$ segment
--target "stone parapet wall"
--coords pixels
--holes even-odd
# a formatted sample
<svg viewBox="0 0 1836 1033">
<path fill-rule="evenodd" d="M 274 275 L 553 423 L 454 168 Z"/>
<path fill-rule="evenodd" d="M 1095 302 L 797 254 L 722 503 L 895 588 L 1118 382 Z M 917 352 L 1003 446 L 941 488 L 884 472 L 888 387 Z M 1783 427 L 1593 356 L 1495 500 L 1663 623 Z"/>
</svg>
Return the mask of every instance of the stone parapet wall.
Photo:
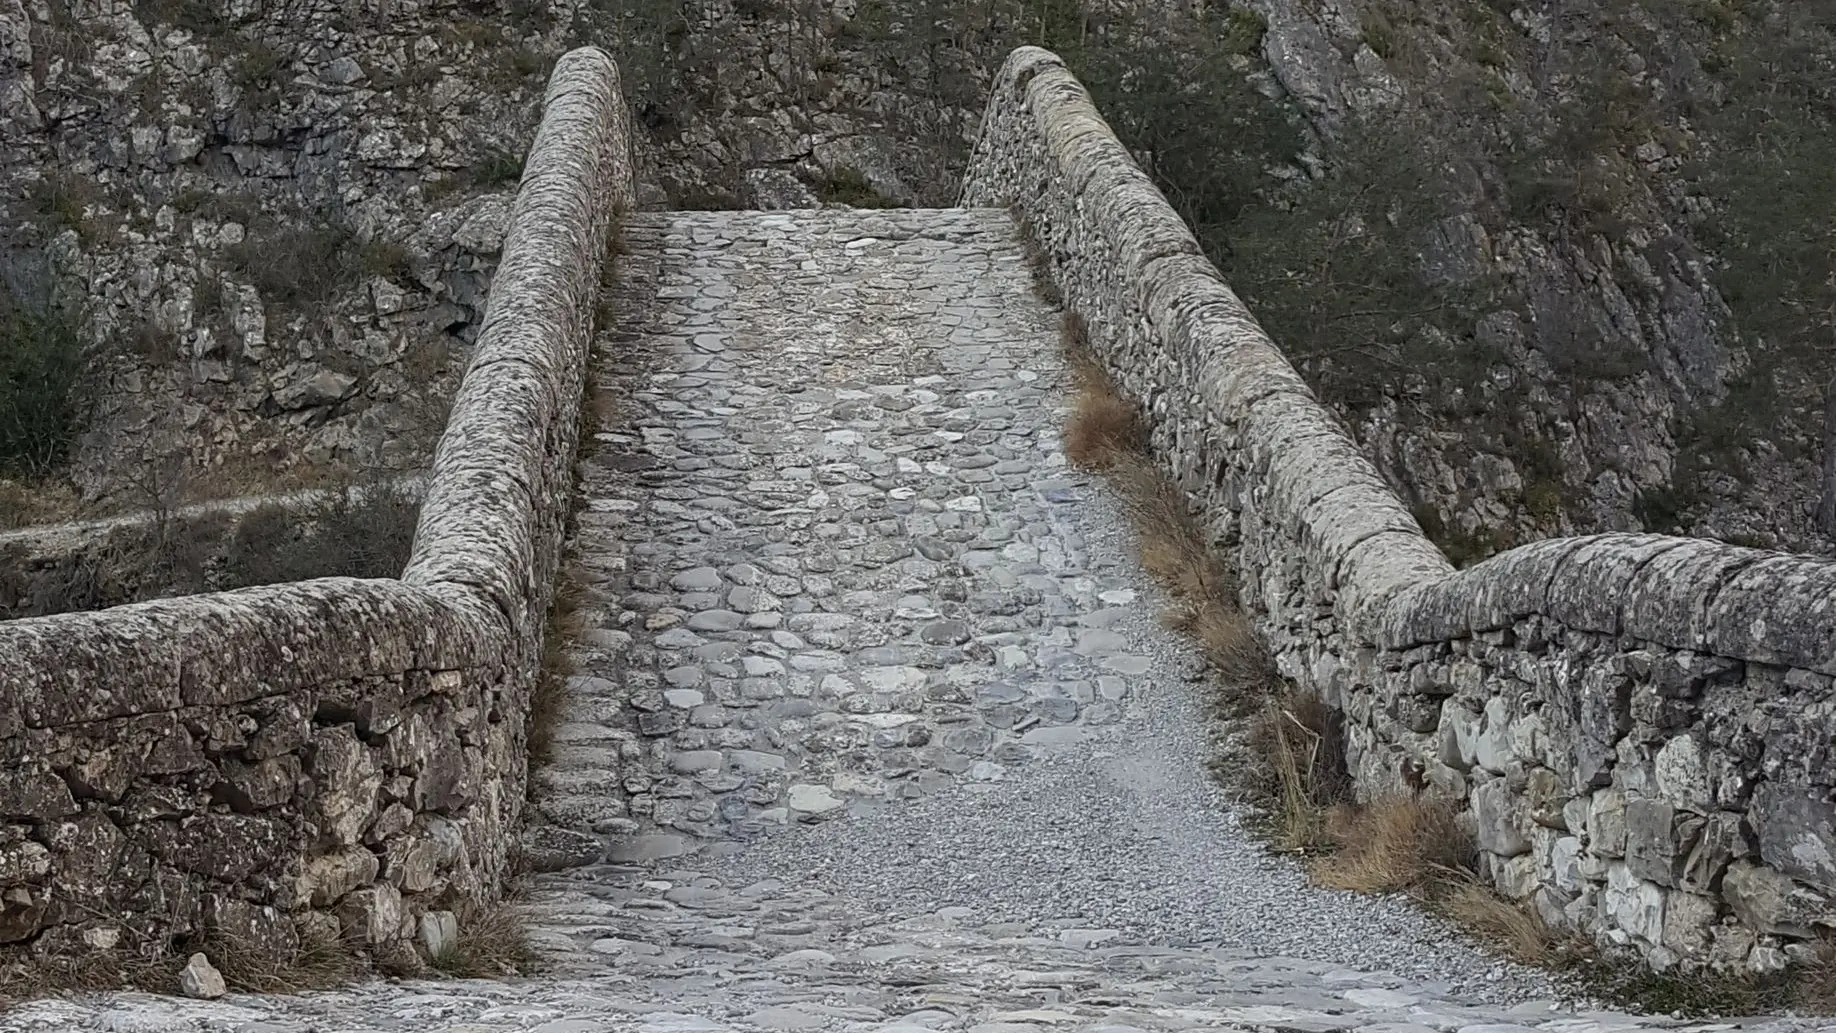
<svg viewBox="0 0 1836 1033">
<path fill-rule="evenodd" d="M 1776 969 L 1836 922 L 1836 771 L 1830 764 L 1836 709 L 1836 563 L 1648 534 L 1539 541 L 1456 572 L 1207 261 L 1188 229 L 1110 131 L 1081 85 L 1052 53 L 1025 47 L 1010 57 L 995 84 L 963 192 L 963 205 L 1014 207 L 1119 384 L 1149 414 L 1154 452 L 1201 510 L 1213 543 L 1235 563 L 1242 603 L 1285 676 L 1321 694 L 1346 716 L 1349 765 L 1365 795 L 1430 788 L 1466 802 L 1493 885 L 1534 905 L 1546 920 L 1637 951 L 1656 966 Z"/>
<path fill-rule="evenodd" d="M 156 955 L 176 944 L 227 943 L 245 951 L 281 952 L 304 937 L 342 936 L 391 952 L 413 938 L 423 918 L 493 900 L 510 869 L 526 786 L 526 720 L 563 524 L 601 268 L 617 214 L 629 206 L 632 186 L 627 116 L 614 63 L 590 47 L 565 55 L 556 68 L 513 212 L 483 331 L 429 475 L 412 557 L 401 579 L 325 579 L 0 623 L 0 867 L 0 942 L 43 952 L 111 948 Z"/>
</svg>

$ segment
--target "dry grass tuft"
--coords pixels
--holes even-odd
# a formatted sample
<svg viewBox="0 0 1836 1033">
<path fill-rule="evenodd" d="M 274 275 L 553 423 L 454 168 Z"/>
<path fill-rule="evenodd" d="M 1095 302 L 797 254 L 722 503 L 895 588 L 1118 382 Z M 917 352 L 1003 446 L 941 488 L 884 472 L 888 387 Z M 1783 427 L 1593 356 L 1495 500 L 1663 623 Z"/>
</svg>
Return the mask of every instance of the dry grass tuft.
<svg viewBox="0 0 1836 1033">
<path fill-rule="evenodd" d="M 1335 844 L 1334 827 L 1344 823 L 1334 812 L 1354 804 L 1353 782 L 1345 767 L 1343 723 L 1339 713 L 1313 695 L 1290 690 L 1280 695 L 1267 697 L 1246 723 L 1246 763 L 1239 765 L 1233 781 L 1245 799 L 1266 811 L 1268 838 L 1277 849 L 1298 853 L 1317 853 Z"/>
<path fill-rule="evenodd" d="M 170 992 L 175 985 L 184 960 L 168 955 L 145 958 L 111 952 L 88 952 L 78 955 L 32 956 L 23 948 L 0 949 L 0 1009 L 34 998 L 64 993 L 100 993 L 125 989 L 140 989 Z"/>
<path fill-rule="evenodd" d="M 130 989 L 169 994 L 177 991 L 179 974 L 193 950 L 204 953 L 232 990 L 262 993 L 293 993 L 342 985 L 362 977 L 367 970 L 363 955 L 352 945 L 338 938 L 306 939 L 295 949 L 280 955 L 217 933 L 194 948 L 152 943 L 110 951 L 85 951 L 79 954 L 33 955 L 23 948 L 0 949 L 0 1007 L 37 997 L 65 993 L 99 993 Z"/>
<path fill-rule="evenodd" d="M 1314 864 L 1313 875 L 1322 886 L 1359 893 L 1409 893 L 1432 897 L 1451 883 L 1467 884 L 1477 850 L 1470 835 L 1460 823 L 1457 809 L 1449 802 L 1429 797 L 1397 795 L 1383 798 L 1343 814 L 1331 832 L 1338 849 Z"/>
<path fill-rule="evenodd" d="M 75 520 L 83 514 L 83 505 L 71 486 L 46 480 L 31 482 L 0 478 L 0 531 Z"/>
<path fill-rule="evenodd" d="M 1067 454 L 1072 463 L 1080 469 L 1095 471 L 1108 470 L 1138 453 L 1143 435 L 1135 408 L 1106 388 L 1085 388 L 1079 391 L 1073 414 L 1063 434 Z M 1087 376 L 1080 374 L 1079 379 L 1086 380 Z"/>
<path fill-rule="evenodd" d="M 336 986 L 356 979 L 364 974 L 366 966 L 356 945 L 338 937 L 305 937 L 295 951 L 280 955 L 248 945 L 234 939 L 218 936 L 201 949 L 232 988 L 259 993 L 293 993 Z"/>
<path fill-rule="evenodd" d="M 1561 941 L 1528 906 L 1507 900 L 1469 875 L 1464 881 L 1448 882 L 1430 904 L 1438 911 L 1473 934 L 1481 941 L 1498 947 L 1514 960 L 1524 964 L 1546 966 L 1552 961 Z"/>
<path fill-rule="evenodd" d="M 1066 312 L 1061 322 L 1061 341 L 1076 391 L 1074 407 L 1063 436 L 1068 457 L 1077 468 L 1103 472 L 1147 453 L 1147 434 L 1135 405 L 1123 396 L 1106 369 L 1090 352 L 1087 327 L 1082 317 L 1074 312 Z"/>
<path fill-rule="evenodd" d="M 1655 972 L 1635 958 L 1623 955 L 1602 957 L 1586 942 L 1562 941 L 1551 963 L 1574 971 L 1591 992 L 1613 1007 L 1652 1014 L 1677 1015 L 1691 1019 L 1769 1015 L 1790 1012 L 1800 1016 L 1830 1016 L 1836 1013 L 1836 932 L 1827 932 L 1816 946 L 1816 957 L 1780 973 L 1764 976 L 1710 972 Z"/>
<path fill-rule="evenodd" d="M 1817 961 L 1800 967 L 1794 987 L 1793 1004 L 1803 1013 L 1821 1016 L 1836 1015 L 1836 931 L 1825 933 L 1819 948 Z"/>
<path fill-rule="evenodd" d="M 1267 653 L 1242 614 L 1216 602 L 1219 596 L 1211 592 L 1201 595 L 1189 594 L 1169 607 L 1162 618 L 1166 626 L 1187 636 L 1195 643 L 1206 660 L 1236 696 L 1246 689 L 1264 691 L 1276 681 Z"/>
<path fill-rule="evenodd" d="M 536 958 L 521 909 L 513 902 L 508 901 L 488 907 L 469 911 L 459 915 L 457 936 L 450 947 L 430 960 L 431 967 L 445 974 L 461 978 L 480 978 L 487 979 L 528 974 L 535 966 Z"/>
<path fill-rule="evenodd" d="M 1182 492 L 1156 467 L 1143 456 L 1132 455 L 1108 472 L 1139 535 L 1143 568 L 1177 600 L 1186 605 L 1209 605 L 1211 600 L 1235 613 L 1236 581 L 1223 561 L 1211 550 Z"/>
</svg>

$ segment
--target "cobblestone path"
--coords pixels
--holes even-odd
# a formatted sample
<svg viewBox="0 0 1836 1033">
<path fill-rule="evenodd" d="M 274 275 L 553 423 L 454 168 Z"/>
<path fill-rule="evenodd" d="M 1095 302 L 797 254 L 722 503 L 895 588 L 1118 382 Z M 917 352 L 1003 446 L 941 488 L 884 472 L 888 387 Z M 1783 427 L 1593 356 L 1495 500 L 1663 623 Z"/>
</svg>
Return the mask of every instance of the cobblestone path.
<svg viewBox="0 0 1836 1033">
<path fill-rule="evenodd" d="M 532 981 L 386 983 L 293 998 L 236 996 L 209 1003 L 131 995 L 30 1005 L 0 1018 L 0 1030 L 233 1031 L 240 1033 L 601 1033 L 1124 1033 L 1218 1029 L 1383 1033 L 1621 1033 L 1646 1028 L 1730 1029 L 1588 1010 L 1399 902 L 1323 892 L 1250 842 L 1206 776 L 1204 719 L 1190 655 L 1156 622 L 1154 590 L 1139 575 L 1124 522 L 1096 484 L 1068 469 L 1056 435 L 1066 399 L 1052 311 L 1032 293 L 1021 247 L 1005 212 L 821 212 L 640 215 L 626 231 L 614 309 L 623 323 L 600 339 L 593 379 L 602 395 L 568 567 L 586 618 L 552 763 L 535 779 L 538 861 L 529 908 L 551 971 Z M 1777 1018 L 1741 1024 L 1776 1031 L 1835 1027 Z"/>
</svg>

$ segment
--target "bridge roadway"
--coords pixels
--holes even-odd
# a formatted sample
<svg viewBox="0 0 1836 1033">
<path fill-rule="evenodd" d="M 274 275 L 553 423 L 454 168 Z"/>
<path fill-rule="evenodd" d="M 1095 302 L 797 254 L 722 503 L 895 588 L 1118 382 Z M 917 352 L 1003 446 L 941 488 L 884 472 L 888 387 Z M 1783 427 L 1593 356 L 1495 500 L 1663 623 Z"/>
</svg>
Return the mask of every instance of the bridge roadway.
<svg viewBox="0 0 1836 1033">
<path fill-rule="evenodd" d="M 1324 892 L 1249 840 L 1207 774 L 1202 694 L 1187 650 L 1155 621 L 1155 590 L 1137 570 L 1126 525 L 1098 483 L 1069 469 L 1056 436 L 1068 402 L 1053 311 L 1031 291 L 1022 246 L 1004 211 L 677 213 L 632 217 L 594 361 L 594 434 L 583 457 L 582 505 L 565 572 L 586 602 L 552 762 L 536 776 L 533 819 L 608 842 L 611 856 L 531 879 L 529 913 L 549 971 L 528 981 L 382 983 L 299 997 L 234 996 L 211 1002 L 129 995 L 35 1003 L 0 1017 L 0 1033 L 51 1031 L 706 1033 L 1020 1033 L 1270 1029 L 1308 1033 L 1603 1033 L 1698 1024 L 1592 1011 L 1400 902 Z M 1781 1032 L 1815 1025 L 1774 1018 L 1751 1024 Z"/>
</svg>

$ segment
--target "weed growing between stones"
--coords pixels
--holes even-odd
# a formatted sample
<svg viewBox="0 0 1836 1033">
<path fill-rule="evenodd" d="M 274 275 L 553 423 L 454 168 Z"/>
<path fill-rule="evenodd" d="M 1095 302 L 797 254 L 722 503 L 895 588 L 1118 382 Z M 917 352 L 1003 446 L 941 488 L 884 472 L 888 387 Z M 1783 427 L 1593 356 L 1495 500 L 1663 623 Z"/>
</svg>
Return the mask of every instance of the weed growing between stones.
<svg viewBox="0 0 1836 1033">
<path fill-rule="evenodd" d="M 580 639 L 587 629 L 587 608 L 593 600 L 588 589 L 571 575 L 564 563 L 557 575 L 542 641 L 543 661 L 532 695 L 526 733 L 531 770 L 551 762 L 555 730 L 564 719 L 568 679 L 576 673 L 576 665 L 567 645 Z M 569 486 L 576 504 L 568 511 L 563 541 L 571 541 L 576 533 L 578 513 L 585 494 L 579 490 L 580 464 L 592 459 L 601 447 L 596 436 L 600 428 L 611 423 L 616 414 L 616 395 L 588 385 L 579 410 L 573 484 Z M 624 243 L 615 223 L 601 275 L 601 297 L 593 318 L 599 333 L 614 325 L 617 317 L 608 300 L 615 278 L 616 259 L 624 253 Z M 535 784 L 533 778 L 527 783 L 532 792 Z"/>
<path fill-rule="evenodd" d="M 431 957 L 430 966 L 441 973 L 459 978 L 486 979 L 530 974 L 536 963 L 536 955 L 530 943 L 522 912 L 516 900 L 507 900 L 488 907 L 469 909 L 458 916 L 456 934 Z"/>
<path fill-rule="evenodd" d="M 530 769 L 545 765 L 552 759 L 555 730 L 564 718 L 564 707 L 567 697 L 566 681 L 577 671 L 567 644 L 578 639 L 586 627 L 584 608 L 588 600 L 585 590 L 574 580 L 563 573 L 558 580 L 544 632 L 542 666 L 532 692 L 526 730 Z M 534 782 L 532 778 L 528 784 L 533 791 Z"/>
</svg>

